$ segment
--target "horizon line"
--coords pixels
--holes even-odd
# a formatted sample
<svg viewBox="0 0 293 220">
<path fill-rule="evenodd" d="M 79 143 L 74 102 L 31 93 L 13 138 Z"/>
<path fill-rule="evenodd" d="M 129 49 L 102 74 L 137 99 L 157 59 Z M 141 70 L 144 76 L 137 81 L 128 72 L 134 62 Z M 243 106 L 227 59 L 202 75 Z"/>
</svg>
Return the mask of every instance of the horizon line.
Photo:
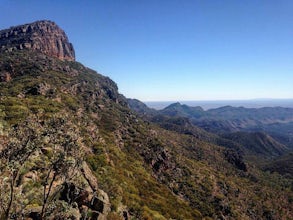
<svg viewBox="0 0 293 220">
<path fill-rule="evenodd" d="M 285 101 L 293 101 L 293 97 L 291 98 L 261 98 L 243 99 L 212 99 L 190 100 L 141 100 L 139 101 L 146 102 L 212 102 L 221 101 L 219 102 L 226 101 L 278 101 L 276 100 Z M 133 98 L 136 99 L 138 98 Z"/>
</svg>

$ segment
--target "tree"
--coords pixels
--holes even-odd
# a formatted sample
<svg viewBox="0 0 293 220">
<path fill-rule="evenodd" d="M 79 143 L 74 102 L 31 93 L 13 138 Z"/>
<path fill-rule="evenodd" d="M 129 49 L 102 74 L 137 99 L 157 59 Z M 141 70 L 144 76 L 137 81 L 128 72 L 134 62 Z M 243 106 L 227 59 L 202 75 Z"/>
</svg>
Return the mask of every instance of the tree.
<svg viewBox="0 0 293 220">
<path fill-rule="evenodd" d="M 80 139 L 78 128 L 64 115 L 56 115 L 48 119 L 42 120 L 37 116 L 32 116 L 28 118 L 23 122 L 12 128 L 8 136 L 9 141 L 0 152 L 0 159 L 1 163 L 0 170 L 1 174 L 0 181 L 1 190 L 0 205 L 2 219 L 8 219 L 12 214 L 18 216 L 22 214 L 23 210 L 30 202 L 24 195 L 20 186 L 21 180 L 20 171 L 24 169 L 34 158 L 38 158 L 38 165 L 29 169 L 34 169 L 39 175 L 39 180 L 43 188 L 43 193 L 36 194 L 34 199 L 42 201 L 42 207 L 39 215 L 41 219 L 50 214 L 50 210 L 47 210 L 48 205 L 54 201 L 57 193 L 61 188 L 62 183 L 69 181 L 76 176 L 83 159 L 82 151 L 80 152 Z M 19 197 L 16 200 L 16 195 Z"/>
<path fill-rule="evenodd" d="M 41 213 L 41 217 L 44 218 L 46 210 L 48 203 L 54 199 L 54 195 L 50 195 L 52 194 L 53 183 L 58 179 L 62 179 L 62 183 L 69 181 L 74 178 L 82 162 L 82 156 L 80 151 L 79 140 L 79 136 L 77 131 L 71 123 L 66 121 L 61 118 L 53 118 L 48 122 L 48 126 L 46 134 L 49 140 L 49 144 L 53 146 L 53 155 L 50 159 L 50 163 L 45 167 L 48 171 L 43 181 L 43 204 Z"/>
<path fill-rule="evenodd" d="M 0 152 L 0 162 L 1 160 L 0 169 L 1 175 L 0 179 L 1 191 L 0 201 L 1 213 L 1 219 L 8 219 L 14 204 L 15 194 L 17 182 L 19 178 L 19 173 L 21 169 L 25 163 L 29 158 L 37 149 L 40 145 L 38 136 L 39 138 L 40 125 L 36 121 L 29 117 L 25 122 L 19 125 L 13 127 L 9 133 L 9 141 Z M 16 207 L 13 208 L 16 210 Z"/>
</svg>

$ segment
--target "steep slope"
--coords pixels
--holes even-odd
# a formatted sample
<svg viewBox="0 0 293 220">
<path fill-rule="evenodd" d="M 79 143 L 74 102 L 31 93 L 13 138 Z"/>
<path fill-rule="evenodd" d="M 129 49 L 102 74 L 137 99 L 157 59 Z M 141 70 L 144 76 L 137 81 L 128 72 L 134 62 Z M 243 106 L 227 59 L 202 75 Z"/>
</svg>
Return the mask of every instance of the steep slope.
<svg viewBox="0 0 293 220">
<path fill-rule="evenodd" d="M 132 150 L 128 155 L 125 145 L 125 141 L 119 139 L 122 131 L 127 136 L 132 126 L 138 123 L 136 118 L 124 105 L 124 98 L 118 94 L 116 85 L 111 80 L 96 73 L 77 63 L 60 61 L 40 54 L 18 52 L 0 57 L 4 66 L 8 64 L 13 66 L 14 71 L 13 78 L 8 82 L 1 82 L 1 97 L 0 106 L 2 114 L 2 132 L 3 147 L 1 163 L 7 165 L 19 159 L 12 155 L 28 155 L 18 168 L 24 171 L 17 175 L 16 182 L 23 176 L 34 176 L 35 181 L 26 181 L 15 184 L 14 191 L 19 192 L 20 188 L 28 188 L 23 198 L 14 198 L 16 204 L 11 209 L 12 213 L 40 211 L 43 203 L 41 193 L 43 185 L 45 170 L 53 167 L 50 175 L 51 181 L 55 172 L 57 177 L 52 181 L 53 187 L 48 195 L 58 198 L 68 181 L 78 187 L 82 188 L 86 186 L 87 179 L 82 177 L 84 167 L 78 167 L 86 161 L 96 174 L 100 186 L 108 191 L 113 211 L 125 211 L 123 207 L 127 204 L 129 215 L 140 216 L 165 215 L 174 218 L 195 218 L 199 216 L 198 212 L 193 212 L 186 203 L 175 197 L 167 187 L 158 183 L 143 166 L 143 158 Z M 17 210 L 18 199 L 28 200 L 28 196 L 34 199 L 26 204 L 26 210 Z M 138 193 L 143 183 L 150 190 L 139 193 L 149 195 L 141 199 Z M 73 163 L 69 170 L 60 170 L 65 165 L 57 165 L 68 160 Z M 85 212 L 82 208 L 86 202 L 78 203 L 80 215 Z M 176 207 L 180 207 L 183 213 L 171 211 Z M 88 206 L 89 211 L 93 212 L 100 211 L 93 207 Z M 60 200 L 55 200 L 56 209 L 60 208 Z M 64 154 L 69 156 L 61 159 L 55 156 Z M 72 201 L 65 205 L 72 211 Z M 51 212 L 47 211 L 47 215 L 55 215 L 57 210 Z M 4 174 L 9 172 L 5 166 L 1 173 Z M 14 145 L 10 142 L 13 138 L 17 138 Z M 77 164 L 69 160 L 73 157 Z M 74 168 L 76 174 L 69 173 Z M 94 189 L 86 193 L 95 193 Z M 31 207 L 41 207 L 36 210 Z M 40 164 L 43 160 L 45 164 Z"/>
<path fill-rule="evenodd" d="M 222 135 L 223 138 L 234 141 L 242 146 L 242 150 L 246 152 L 246 154 L 260 157 L 271 158 L 280 156 L 285 154 L 289 149 L 284 145 L 280 143 L 275 140 L 270 136 L 267 134 L 260 132 L 238 132 L 234 133 L 231 133 Z"/>
<path fill-rule="evenodd" d="M 0 162 L 1 218 L 6 219 L 10 218 L 19 219 L 23 217 L 34 219 L 206 219 L 271 219 L 292 218 L 292 201 L 291 180 L 280 176 L 264 173 L 248 164 L 245 170 L 240 167 L 241 158 L 233 152 L 192 135 L 185 135 L 178 132 L 165 130 L 150 122 L 143 120 L 128 108 L 126 99 L 118 93 L 117 85 L 111 80 L 76 62 L 65 60 L 37 50 L 13 50 L 0 53 Z"/>
<path fill-rule="evenodd" d="M 140 101 L 136 99 L 127 99 L 127 102 L 130 108 L 139 114 L 143 116 L 147 116 L 146 117 L 155 115 L 157 114 L 156 110 L 149 108 L 147 105 Z"/>
<path fill-rule="evenodd" d="M 264 169 L 273 172 L 277 172 L 283 175 L 287 175 L 291 176 L 292 179 L 293 175 L 293 153 L 290 153 L 285 155 L 281 157 L 280 157 L 273 161 L 264 165 Z"/>
</svg>

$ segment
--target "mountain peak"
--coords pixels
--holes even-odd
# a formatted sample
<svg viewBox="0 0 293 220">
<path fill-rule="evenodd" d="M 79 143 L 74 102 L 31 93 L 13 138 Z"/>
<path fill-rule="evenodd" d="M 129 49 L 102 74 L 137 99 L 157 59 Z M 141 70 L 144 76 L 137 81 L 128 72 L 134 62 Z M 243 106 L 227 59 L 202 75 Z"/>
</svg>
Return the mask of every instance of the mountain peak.
<svg viewBox="0 0 293 220">
<path fill-rule="evenodd" d="M 171 104 L 168 106 L 164 108 L 166 109 L 171 108 L 175 108 L 182 107 L 181 103 L 180 102 L 176 102 Z"/>
<path fill-rule="evenodd" d="M 73 46 L 69 41 L 64 31 L 53 22 L 48 20 L 43 20 L 27 24 L 16 26 L 0 31 L 0 52 L 8 52 L 16 50 L 28 50 L 37 51 L 45 54 L 49 56 L 56 57 L 63 60 L 75 61 L 75 52 Z"/>
</svg>

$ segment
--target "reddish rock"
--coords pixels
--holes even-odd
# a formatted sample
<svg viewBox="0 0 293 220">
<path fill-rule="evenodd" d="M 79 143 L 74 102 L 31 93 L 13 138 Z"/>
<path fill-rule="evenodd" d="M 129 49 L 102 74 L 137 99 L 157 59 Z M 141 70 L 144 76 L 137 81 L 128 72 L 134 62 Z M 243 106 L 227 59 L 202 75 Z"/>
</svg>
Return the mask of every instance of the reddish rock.
<svg viewBox="0 0 293 220">
<path fill-rule="evenodd" d="M 69 41 L 64 31 L 57 26 L 54 22 L 45 20 L 43 21 L 38 21 L 33 23 L 12 27 L 8 29 L 0 31 L 0 51 L 4 51 L 7 52 L 15 50 L 31 50 L 40 52 L 45 54 L 49 56 L 56 57 L 63 60 L 75 61 L 75 54 L 74 49 L 72 45 Z"/>
</svg>

